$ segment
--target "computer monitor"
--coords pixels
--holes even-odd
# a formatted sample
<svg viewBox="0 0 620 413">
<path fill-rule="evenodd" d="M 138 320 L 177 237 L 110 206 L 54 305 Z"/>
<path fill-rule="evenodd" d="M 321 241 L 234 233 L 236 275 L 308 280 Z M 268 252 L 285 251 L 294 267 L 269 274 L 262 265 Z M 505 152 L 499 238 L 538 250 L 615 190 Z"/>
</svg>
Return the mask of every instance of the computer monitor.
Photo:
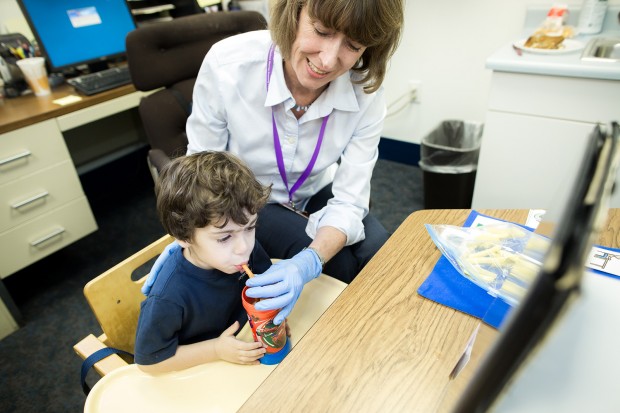
<svg viewBox="0 0 620 413">
<path fill-rule="evenodd" d="M 586 260 L 596 236 L 601 229 L 606 216 L 620 158 L 620 125 L 614 121 L 609 127 L 597 126 L 588 138 L 588 144 L 572 193 L 559 221 L 540 272 L 522 301 L 513 311 L 506 325 L 482 362 L 454 409 L 452 413 L 462 413 L 496 411 L 532 411 L 531 409 L 513 406 L 515 398 L 522 401 L 535 395 L 519 393 L 517 398 L 509 390 L 542 370 L 529 370 L 538 356 L 545 356 L 544 347 L 552 343 L 551 337 L 560 330 L 570 307 L 576 303 L 581 294 Z M 569 341 L 561 343 L 564 347 L 570 347 L 582 339 L 579 331 L 570 331 Z M 559 395 L 550 391 L 551 398 L 555 395 L 573 403 L 579 390 Z M 617 362 L 608 357 L 602 364 L 608 363 L 615 374 Z M 549 381 L 542 385 L 536 382 L 538 392 L 550 387 Z M 571 383 L 579 384 L 579 369 L 573 369 L 572 373 L 577 375 Z M 559 363 L 546 370 L 560 369 Z M 538 378 L 544 382 L 552 375 Z M 565 359 L 560 362 L 568 365 L 571 360 Z M 581 353 L 578 358 L 588 356 Z M 512 394 L 508 400 L 506 394 Z M 613 330 L 613 323 L 608 327 Z M 531 375 L 525 376 L 526 370 Z"/>
<path fill-rule="evenodd" d="M 132 14 L 125 0 L 18 0 L 19 5 L 29 24 L 44 56 L 51 70 L 56 71 L 88 64 L 92 72 L 107 68 L 108 62 L 124 56 L 126 35 L 137 27 Z"/>
</svg>

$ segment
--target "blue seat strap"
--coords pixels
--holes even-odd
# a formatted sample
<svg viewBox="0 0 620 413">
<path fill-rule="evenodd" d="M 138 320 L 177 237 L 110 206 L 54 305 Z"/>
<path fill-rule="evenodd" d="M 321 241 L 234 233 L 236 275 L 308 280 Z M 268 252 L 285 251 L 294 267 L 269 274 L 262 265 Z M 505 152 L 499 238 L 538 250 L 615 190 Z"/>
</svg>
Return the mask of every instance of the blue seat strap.
<svg viewBox="0 0 620 413">
<path fill-rule="evenodd" d="M 82 364 L 81 371 L 81 383 L 85 396 L 90 392 L 90 388 L 86 382 L 86 377 L 91 368 L 98 362 L 107 357 L 113 354 L 124 354 L 133 357 L 133 354 L 119 349 L 109 347 L 105 347 L 96 351 L 85 359 Z"/>
</svg>

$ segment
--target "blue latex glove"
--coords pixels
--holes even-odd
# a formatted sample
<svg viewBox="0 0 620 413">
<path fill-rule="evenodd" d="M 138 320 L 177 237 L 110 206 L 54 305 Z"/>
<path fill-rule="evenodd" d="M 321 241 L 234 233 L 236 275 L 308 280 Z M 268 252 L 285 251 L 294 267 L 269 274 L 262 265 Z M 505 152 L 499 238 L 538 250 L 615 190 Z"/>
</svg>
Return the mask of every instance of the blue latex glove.
<svg viewBox="0 0 620 413">
<path fill-rule="evenodd" d="M 322 267 L 318 254 L 313 249 L 305 249 L 290 259 L 277 262 L 265 272 L 247 280 L 246 284 L 249 288 L 246 292 L 247 296 L 255 298 L 268 298 L 255 304 L 257 310 L 283 309 L 274 317 L 274 323 L 278 325 L 290 314 L 306 283 L 320 275 Z"/>
<path fill-rule="evenodd" d="M 167 245 L 163 251 L 156 260 L 151 269 L 144 284 L 141 289 L 141 291 L 144 295 L 148 295 L 163 266 L 165 261 L 179 249 L 181 248 L 177 241 L 175 240 L 168 245 Z"/>
</svg>

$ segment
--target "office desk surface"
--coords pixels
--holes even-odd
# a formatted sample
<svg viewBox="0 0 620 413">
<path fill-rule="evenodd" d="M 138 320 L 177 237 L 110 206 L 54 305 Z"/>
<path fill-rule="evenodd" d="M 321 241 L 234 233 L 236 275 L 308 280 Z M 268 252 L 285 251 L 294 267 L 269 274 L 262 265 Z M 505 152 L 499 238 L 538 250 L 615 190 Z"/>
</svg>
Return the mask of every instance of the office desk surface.
<svg viewBox="0 0 620 413">
<path fill-rule="evenodd" d="M 126 85 L 91 96 L 87 96 L 79 95 L 71 85 L 64 84 L 53 89 L 49 96 L 39 97 L 33 95 L 29 95 L 16 98 L 5 98 L 0 101 L 0 134 L 18 129 L 32 124 L 63 115 L 113 99 L 122 96 L 135 92 L 136 90 L 132 84 Z M 78 102 L 63 106 L 53 103 L 53 100 L 74 94 L 83 98 Z"/>
<path fill-rule="evenodd" d="M 462 391 L 482 356 L 495 337 L 496 331 L 472 317 L 426 299 L 417 294 L 417 289 L 431 271 L 440 256 L 424 227 L 425 223 L 462 225 L 470 210 L 426 210 L 413 213 L 407 218 L 373 259 L 324 314 L 287 357 L 262 384 L 241 408 L 241 412 L 264 411 L 267 405 L 270 412 L 310 411 L 401 412 L 426 412 L 447 411 Z M 480 324 L 480 330 L 469 364 L 455 380 L 450 381 L 449 376 L 473 332 Z M 618 247 L 618 216 L 615 210 L 609 214 L 613 224 L 606 227 L 599 241 L 601 245 Z M 514 222 L 525 223 L 527 210 L 480 210 L 485 214 Z"/>
</svg>

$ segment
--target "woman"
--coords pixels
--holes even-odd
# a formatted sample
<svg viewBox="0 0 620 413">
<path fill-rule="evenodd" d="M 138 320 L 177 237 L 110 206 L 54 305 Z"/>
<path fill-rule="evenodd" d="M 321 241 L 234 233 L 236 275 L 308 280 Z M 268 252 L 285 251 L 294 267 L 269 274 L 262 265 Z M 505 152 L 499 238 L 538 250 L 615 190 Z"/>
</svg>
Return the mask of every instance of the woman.
<svg viewBox="0 0 620 413">
<path fill-rule="evenodd" d="M 208 150 L 227 150 L 242 158 L 251 168 L 261 183 L 272 186 L 271 202 L 260 212 L 256 236 L 271 258 L 285 258 L 263 274 L 248 281 L 248 296 L 267 299 L 260 302 L 261 309 L 283 308 L 274 322 L 279 323 L 289 314 L 305 283 L 324 272 L 349 283 L 388 238 L 389 234 L 377 220 L 369 214 L 370 180 L 378 155 L 378 145 L 385 115 L 385 104 L 381 84 L 385 75 L 387 63 L 397 47 L 403 23 L 403 0 L 276 0 L 271 3 L 270 31 L 250 32 L 227 38 L 214 45 L 205 58 L 194 89 L 193 110 L 187 124 L 188 154 Z"/>
</svg>

